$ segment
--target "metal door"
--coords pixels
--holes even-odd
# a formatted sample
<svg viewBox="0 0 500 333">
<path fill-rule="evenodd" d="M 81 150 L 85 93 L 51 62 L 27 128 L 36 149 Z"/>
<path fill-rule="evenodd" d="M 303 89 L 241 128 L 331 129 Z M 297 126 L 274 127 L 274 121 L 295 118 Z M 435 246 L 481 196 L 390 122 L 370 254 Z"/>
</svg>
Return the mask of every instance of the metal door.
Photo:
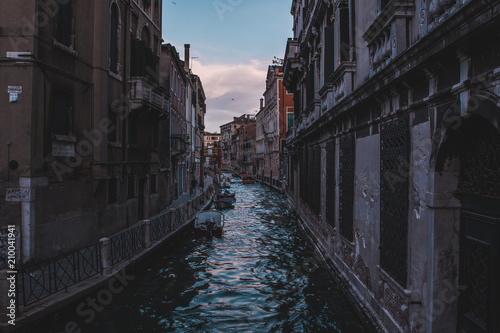
<svg viewBox="0 0 500 333">
<path fill-rule="evenodd" d="M 500 290 L 499 286 L 500 278 L 500 134 L 492 125 L 477 122 L 476 127 L 470 127 L 472 135 L 464 136 L 468 139 L 463 141 L 460 157 L 461 166 L 458 191 L 462 201 L 460 236 L 460 260 L 459 283 L 464 288 L 459 296 L 458 331 L 475 333 L 484 332 L 493 333 L 500 332 Z"/>
</svg>

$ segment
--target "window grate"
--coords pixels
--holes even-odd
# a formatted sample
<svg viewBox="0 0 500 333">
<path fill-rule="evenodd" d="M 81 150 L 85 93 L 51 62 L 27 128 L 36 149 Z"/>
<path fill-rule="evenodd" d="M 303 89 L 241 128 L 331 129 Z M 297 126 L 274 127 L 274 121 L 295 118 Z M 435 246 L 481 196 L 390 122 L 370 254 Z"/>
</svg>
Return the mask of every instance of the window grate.
<svg viewBox="0 0 500 333">
<path fill-rule="evenodd" d="M 408 115 L 385 123 L 381 128 L 381 175 L 380 234 L 380 263 L 382 268 L 398 282 L 401 286 L 406 287 L 407 273 L 407 251 L 409 200 L 409 155 L 410 151 L 409 124 Z"/>
</svg>

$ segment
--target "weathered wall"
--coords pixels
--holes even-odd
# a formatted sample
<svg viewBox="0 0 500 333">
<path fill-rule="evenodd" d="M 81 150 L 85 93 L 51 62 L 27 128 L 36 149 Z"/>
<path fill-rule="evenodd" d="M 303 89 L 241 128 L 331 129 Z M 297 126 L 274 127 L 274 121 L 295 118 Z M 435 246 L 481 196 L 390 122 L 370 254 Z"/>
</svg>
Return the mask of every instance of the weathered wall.
<svg viewBox="0 0 500 333">
<path fill-rule="evenodd" d="M 354 262 L 353 272 L 371 294 L 378 281 L 376 268 L 379 263 L 379 244 L 380 232 L 379 228 L 380 220 L 380 135 L 374 135 L 356 140 L 355 179 L 354 206 L 354 241 L 355 245 Z"/>
</svg>

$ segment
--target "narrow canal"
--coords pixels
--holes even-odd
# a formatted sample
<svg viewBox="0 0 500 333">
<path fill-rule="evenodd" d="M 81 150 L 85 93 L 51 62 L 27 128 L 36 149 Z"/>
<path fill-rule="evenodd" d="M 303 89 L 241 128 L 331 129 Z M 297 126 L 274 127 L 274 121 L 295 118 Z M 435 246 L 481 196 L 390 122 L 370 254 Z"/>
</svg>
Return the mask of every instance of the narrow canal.
<svg viewBox="0 0 500 333">
<path fill-rule="evenodd" d="M 173 243 L 166 246 L 144 265 L 127 274 L 132 282 L 103 305 L 92 306 L 88 298 L 71 306 L 66 310 L 37 325 L 36 332 L 67 332 L 69 322 L 70 332 L 115 333 L 134 332 L 350 332 L 368 332 L 326 270 L 314 257 L 314 251 L 303 235 L 296 219 L 288 209 L 282 195 L 259 184 L 241 185 L 237 178 L 230 188 L 236 193 L 235 209 L 224 210 L 226 221 L 224 236 L 220 238 L 195 238 L 191 229 Z"/>
</svg>

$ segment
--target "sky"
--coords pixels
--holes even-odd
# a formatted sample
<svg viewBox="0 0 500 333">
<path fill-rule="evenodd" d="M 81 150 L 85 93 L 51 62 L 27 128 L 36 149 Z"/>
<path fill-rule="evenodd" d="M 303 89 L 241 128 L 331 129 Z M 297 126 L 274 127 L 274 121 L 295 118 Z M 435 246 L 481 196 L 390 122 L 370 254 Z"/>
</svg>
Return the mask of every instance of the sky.
<svg viewBox="0 0 500 333">
<path fill-rule="evenodd" d="M 164 43 L 169 43 L 176 47 L 182 60 L 184 60 L 184 44 L 190 44 L 191 70 L 201 78 L 206 97 L 207 111 L 205 118 L 206 132 L 220 132 L 220 126 L 243 114 L 255 114 L 259 108 L 260 100 L 263 96 L 268 65 L 272 65 L 273 57 L 284 58 L 287 39 L 293 35 L 292 29 L 291 0 L 164 0 L 163 5 L 163 13 L 162 26 Z"/>
</svg>

